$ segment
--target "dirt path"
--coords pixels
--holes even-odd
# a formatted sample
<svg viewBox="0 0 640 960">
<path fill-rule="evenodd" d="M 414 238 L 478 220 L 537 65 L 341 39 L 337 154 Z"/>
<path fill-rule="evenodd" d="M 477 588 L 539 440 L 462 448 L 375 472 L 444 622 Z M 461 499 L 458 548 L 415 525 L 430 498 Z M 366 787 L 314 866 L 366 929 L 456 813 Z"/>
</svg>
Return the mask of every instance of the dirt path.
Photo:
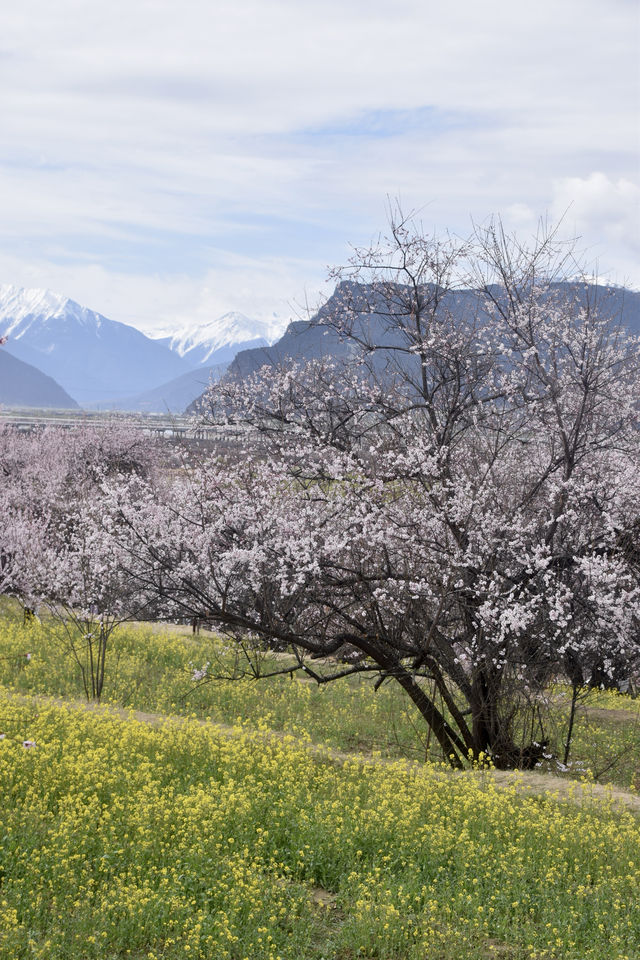
<svg viewBox="0 0 640 960">
<path fill-rule="evenodd" d="M 640 711 L 628 710 L 620 708 L 604 708 L 582 704 L 578 707 L 577 716 L 582 717 L 608 720 L 616 722 L 625 722 L 634 721 L 640 723 Z M 204 635 L 215 636 L 215 630 L 211 630 L 205 623 L 200 624 L 202 633 L 194 636 L 189 625 L 163 622 L 128 621 L 135 627 L 150 627 L 154 633 L 168 633 L 181 635 L 186 641 L 197 642 L 196 636 Z M 264 652 L 270 659 L 292 661 L 291 653 L 270 650 Z M 316 665 L 323 664 L 330 664 L 335 665 L 339 662 L 332 658 L 313 658 L 309 662 Z M 564 700 L 554 699 L 554 706 L 563 706 L 569 709 L 569 702 Z M 314 683 L 313 679 L 302 676 L 297 677 L 300 682 Z"/>
<path fill-rule="evenodd" d="M 502 771 L 492 770 L 477 775 L 490 777 L 498 786 L 506 788 L 515 786 L 518 792 L 526 796 L 545 796 L 565 802 L 588 803 L 591 798 L 610 802 L 615 806 L 640 814 L 640 796 L 617 787 L 598 784 L 582 784 L 578 781 L 533 771 Z M 188 721 L 184 717 L 134 710 L 129 710 L 111 705 L 101 705 L 90 702 L 43 696 L 25 696 L 12 694 L 23 703 L 38 702 L 75 709 L 118 716 L 127 719 L 132 717 L 138 721 L 156 727 L 168 722 L 180 724 Z M 316 743 L 299 745 L 323 758 L 340 762 L 357 760 L 363 764 L 389 765 L 403 762 L 389 758 L 372 758 L 356 753 L 341 751 Z M 239 727 L 204 719 L 196 719 L 197 724 L 211 729 L 223 736 L 239 736 Z M 281 731 L 273 730 L 264 735 L 269 738 L 280 740 L 292 736 Z M 422 766 L 417 761 L 404 761 L 407 769 Z M 451 770 L 451 776 L 460 775 Z"/>
<path fill-rule="evenodd" d="M 583 784 L 579 781 L 531 771 L 518 772 L 512 771 L 492 771 L 492 775 L 498 785 L 506 787 L 516 783 L 518 791 L 526 795 L 548 795 L 563 801 L 569 801 L 578 803 L 587 802 L 592 797 L 596 799 L 610 801 L 615 805 L 623 807 L 640 814 L 640 796 L 636 794 L 614 786 L 598 784 Z"/>
<path fill-rule="evenodd" d="M 611 720 L 618 722 L 625 722 L 634 721 L 640 724 L 640 712 L 636 711 L 614 708 L 604 708 L 584 706 L 577 715 L 583 714 L 588 718 Z"/>
</svg>

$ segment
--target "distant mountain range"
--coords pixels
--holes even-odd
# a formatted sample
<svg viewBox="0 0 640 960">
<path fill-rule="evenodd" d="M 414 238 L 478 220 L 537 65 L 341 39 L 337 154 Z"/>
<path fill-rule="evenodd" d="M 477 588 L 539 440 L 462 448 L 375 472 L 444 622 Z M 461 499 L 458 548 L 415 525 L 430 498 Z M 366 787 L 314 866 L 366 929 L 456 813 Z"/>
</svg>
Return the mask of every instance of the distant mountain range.
<svg viewBox="0 0 640 960">
<path fill-rule="evenodd" d="M 290 323 L 282 337 L 271 346 L 249 349 L 238 352 L 229 367 L 229 374 L 242 378 L 249 376 L 264 365 L 277 365 L 294 361 L 302 361 L 324 357 L 345 358 L 354 352 L 353 342 L 341 338 L 325 322 L 329 316 L 336 316 L 345 311 L 347 302 L 355 314 L 354 323 L 364 341 L 370 336 L 375 343 L 393 345 L 394 338 L 385 315 L 385 305 L 370 286 L 347 281 L 339 284 L 330 298 L 309 321 L 298 321 Z M 640 334 L 640 293 L 623 288 L 602 286 L 597 291 L 599 308 L 603 314 L 616 318 L 633 333 Z M 478 290 L 463 290 L 447 293 L 440 308 L 450 310 L 454 316 L 462 317 L 465 313 L 478 311 Z M 583 300 L 587 294 L 593 298 L 594 290 L 580 281 L 557 284 L 575 303 Z M 381 367 L 387 360 L 384 350 L 375 356 Z M 190 409 L 195 410 L 199 404 L 196 400 Z"/>
<path fill-rule="evenodd" d="M 383 303 L 377 304 L 371 288 L 350 282 L 340 284 L 312 320 L 291 322 L 281 337 L 274 340 L 280 322 L 253 321 L 239 313 L 228 313 L 216 320 L 192 325 L 172 336 L 154 340 L 129 325 L 113 321 L 65 297 L 46 291 L 0 286 L 0 336 L 9 338 L 0 348 L 0 403 L 7 406 L 74 407 L 181 413 L 192 407 L 211 379 L 218 379 L 228 368 L 233 375 L 245 377 L 263 365 L 302 361 L 322 356 L 345 357 L 354 349 L 348 341 L 341 340 L 324 321 L 332 314 L 344 310 L 347 300 L 355 307 L 356 319 L 365 338 L 369 332 L 380 342 L 381 335 L 394 341 L 386 326 Z M 602 286 L 598 291 L 601 309 L 622 321 L 630 330 L 640 334 L 640 292 Z M 478 293 L 470 289 L 447 294 L 444 306 L 457 316 L 478 309 Z M 562 284 L 574 300 L 584 296 L 588 288 L 579 283 Z"/>
<path fill-rule="evenodd" d="M 195 365 L 229 363 L 240 349 L 267 347 L 282 333 L 282 326 L 270 324 L 265 322 L 251 320 L 241 313 L 229 312 L 214 320 L 159 341 L 165 344 L 182 357 L 190 361 Z"/>
<path fill-rule="evenodd" d="M 189 402 L 199 394 L 211 375 L 220 376 L 220 364 L 227 364 L 243 346 L 268 346 L 270 325 L 252 321 L 240 314 L 233 314 L 186 329 L 172 337 L 152 340 L 133 327 L 107 318 L 67 298 L 46 290 L 31 290 L 0 284 L 0 337 L 7 336 L 2 352 L 28 364 L 55 381 L 63 392 L 58 398 L 68 397 L 64 405 L 92 408 L 182 412 Z M 1 395 L 3 404 L 24 405 L 25 389 L 21 390 L 20 401 L 7 376 Z M 32 406 L 42 405 L 34 396 Z"/>
</svg>

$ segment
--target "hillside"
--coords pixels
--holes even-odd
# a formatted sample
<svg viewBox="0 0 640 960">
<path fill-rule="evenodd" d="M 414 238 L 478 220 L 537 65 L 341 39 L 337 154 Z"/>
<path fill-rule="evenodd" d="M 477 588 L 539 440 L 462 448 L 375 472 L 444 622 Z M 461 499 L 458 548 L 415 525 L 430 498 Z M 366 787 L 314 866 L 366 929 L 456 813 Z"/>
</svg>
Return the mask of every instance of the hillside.
<svg viewBox="0 0 640 960">
<path fill-rule="evenodd" d="M 309 360 L 323 357 L 344 358 L 354 348 L 340 339 L 333 329 L 325 325 L 328 317 L 338 317 L 348 309 L 354 311 L 356 328 L 364 339 L 370 338 L 379 343 L 393 345 L 394 337 L 388 330 L 388 321 L 384 314 L 388 306 L 372 287 L 352 282 L 342 282 L 336 288 L 333 294 L 310 320 L 291 322 L 281 338 L 270 347 L 240 351 L 230 365 L 230 374 L 244 378 L 266 364 L 273 365 L 294 360 Z M 602 312 L 616 318 L 633 333 L 640 334 L 640 292 L 604 286 L 598 289 L 598 301 Z M 478 309 L 479 293 L 474 290 L 462 290 L 445 295 L 440 308 L 460 317 Z M 577 282 L 553 285 L 555 289 L 562 288 L 571 299 L 583 300 L 586 295 L 593 296 L 594 289 Z M 380 364 L 384 363 L 384 356 L 380 355 Z"/>
<path fill-rule="evenodd" d="M 157 387 L 134 396 L 121 399 L 113 402 L 111 408 L 115 409 L 147 413 L 163 413 L 182 414 L 185 410 L 207 387 L 210 382 L 219 379 L 228 368 L 228 364 L 220 363 L 215 365 L 199 367 Z"/>
<path fill-rule="evenodd" d="M 7 351 L 3 346 L 0 350 L 0 404 L 7 406 L 20 407 L 69 409 L 78 409 L 78 404 L 56 381 L 33 366 L 20 360 Z"/>
</svg>

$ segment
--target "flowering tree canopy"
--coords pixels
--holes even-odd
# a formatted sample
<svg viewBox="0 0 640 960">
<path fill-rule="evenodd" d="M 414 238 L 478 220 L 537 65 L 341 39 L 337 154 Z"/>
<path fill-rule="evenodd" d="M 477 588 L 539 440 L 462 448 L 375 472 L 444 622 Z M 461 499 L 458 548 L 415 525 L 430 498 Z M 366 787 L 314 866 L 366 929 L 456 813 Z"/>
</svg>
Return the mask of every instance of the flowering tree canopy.
<svg viewBox="0 0 640 960">
<path fill-rule="evenodd" d="M 18 596 L 29 609 L 44 604 L 65 624 L 69 650 L 80 668 L 87 696 L 99 699 L 103 688 L 109 638 L 115 625 L 145 607 L 146 599 L 125 571 L 121 556 L 127 545 L 125 536 L 114 536 L 117 518 L 108 512 L 108 502 L 102 491 L 104 483 L 116 476 L 129 483 L 129 496 L 133 495 L 133 478 L 151 479 L 157 460 L 152 442 L 126 423 L 107 428 L 83 426 L 71 430 L 47 429 L 24 435 L 8 427 L 0 432 L 0 591 Z"/>
<path fill-rule="evenodd" d="M 497 766 L 533 765 L 542 754 L 545 734 L 539 696 L 556 679 L 568 679 L 574 689 L 633 673 L 640 661 L 640 528 L 639 344 L 617 325 L 611 299 L 592 283 L 563 282 L 576 271 L 568 250 L 548 235 L 537 239 L 530 248 L 508 238 L 497 224 L 477 233 L 465 243 L 429 237 L 399 215 L 391 220 L 389 237 L 369 250 L 356 250 L 349 265 L 334 276 L 340 282 L 331 304 L 318 313 L 318 325 L 344 341 L 340 357 L 264 368 L 248 378 L 229 378 L 209 390 L 202 415 L 210 422 L 233 424 L 247 439 L 237 450 L 202 455 L 193 465 L 157 471 L 128 458 L 121 444 L 93 456 L 96 445 L 75 441 L 79 454 L 57 458 L 52 453 L 45 472 L 34 467 L 40 453 L 19 468 L 20 479 L 1 489 L 3 525 L 1 587 L 48 598 L 52 606 L 105 624 L 143 608 L 155 616 L 203 617 L 228 634 L 249 657 L 251 646 L 275 646 L 292 654 L 286 669 L 304 671 L 320 684 L 360 673 L 401 686 L 420 713 L 451 763 L 488 753 Z M 17 477 L 11 444 L 3 441 L 5 476 Z M 210 667 L 198 671 L 201 681 L 214 675 Z"/>
<path fill-rule="evenodd" d="M 320 312 L 318 323 L 338 333 L 349 347 L 346 361 L 264 368 L 251 378 L 228 380 L 210 390 L 204 413 L 209 422 L 242 424 L 248 438 L 241 456 L 211 456 L 194 472 L 173 478 L 170 492 L 137 494 L 134 503 L 115 485 L 110 493 L 137 539 L 130 569 L 169 610 L 206 618 L 243 644 L 250 635 L 292 651 L 300 668 L 321 683 L 358 672 L 397 682 L 408 693 L 452 763 L 488 752 L 499 766 L 532 765 L 542 754 L 543 732 L 534 727 L 538 694 L 554 678 L 567 677 L 575 686 L 635 669 L 639 656 L 640 572 L 637 542 L 640 497 L 639 356 L 637 343 L 618 328 L 596 285 L 562 283 L 569 265 L 566 251 L 548 235 L 524 249 L 493 224 L 463 245 L 427 237 L 410 222 L 396 216 L 388 239 L 370 250 L 356 251 L 346 270 L 336 272 L 340 309 Z M 344 661 L 331 667 L 317 662 L 337 655 Z"/>
</svg>

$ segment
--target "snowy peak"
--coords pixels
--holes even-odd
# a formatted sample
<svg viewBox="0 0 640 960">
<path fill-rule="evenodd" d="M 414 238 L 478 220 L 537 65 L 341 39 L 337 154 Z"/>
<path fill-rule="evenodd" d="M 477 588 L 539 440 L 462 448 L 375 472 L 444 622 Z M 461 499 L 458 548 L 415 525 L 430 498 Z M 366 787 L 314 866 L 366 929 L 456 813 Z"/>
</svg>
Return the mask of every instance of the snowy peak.
<svg viewBox="0 0 640 960">
<path fill-rule="evenodd" d="M 4 321 L 3 326 L 4 333 L 12 339 L 20 339 L 34 325 L 43 326 L 54 320 L 70 320 L 83 326 L 100 327 L 103 317 L 70 299 L 46 289 L 26 289 L 0 283 L 0 320 Z"/>
<path fill-rule="evenodd" d="M 171 341 L 171 347 L 182 355 L 197 346 L 210 345 L 213 350 L 235 343 L 242 342 L 264 336 L 261 324 L 252 321 L 244 315 L 238 312 L 229 312 L 217 319 L 184 330 L 173 337 Z"/>
<path fill-rule="evenodd" d="M 46 289 L 28 289 L 6 284 L 0 284 L 0 307 L 3 313 L 10 314 L 17 318 L 24 318 L 30 315 L 37 315 L 51 317 L 62 315 L 70 299 Z"/>
<path fill-rule="evenodd" d="M 108 406 L 126 398 L 139 397 L 166 385 L 193 370 L 201 378 L 201 369 L 230 363 L 239 351 L 253 348 L 266 347 L 281 335 L 287 322 L 274 314 L 266 319 L 253 320 L 234 310 L 212 321 L 204 303 L 190 317 L 185 310 L 182 323 L 176 325 L 167 337 L 149 338 L 132 326 L 108 318 L 66 297 L 44 289 L 26 289 L 0 283 L 0 336 L 8 339 L 1 349 L 56 380 L 66 392 L 83 406 Z"/>
<path fill-rule="evenodd" d="M 112 320 L 66 297 L 42 289 L 23 289 L 3 284 L 0 288 L 0 337 L 7 337 L 7 343 L 2 349 L 57 381 L 68 394 L 81 404 L 107 404 L 117 397 L 133 395 L 170 380 L 187 371 L 191 365 L 164 345 L 148 338 L 132 326 Z"/>
<path fill-rule="evenodd" d="M 195 363 L 201 364 L 217 362 L 228 362 L 238 350 L 248 347 L 268 346 L 282 331 L 284 324 L 275 319 L 271 321 L 251 320 L 242 313 L 231 311 L 216 319 L 187 327 L 170 339 L 169 344 L 173 351 Z"/>
</svg>

